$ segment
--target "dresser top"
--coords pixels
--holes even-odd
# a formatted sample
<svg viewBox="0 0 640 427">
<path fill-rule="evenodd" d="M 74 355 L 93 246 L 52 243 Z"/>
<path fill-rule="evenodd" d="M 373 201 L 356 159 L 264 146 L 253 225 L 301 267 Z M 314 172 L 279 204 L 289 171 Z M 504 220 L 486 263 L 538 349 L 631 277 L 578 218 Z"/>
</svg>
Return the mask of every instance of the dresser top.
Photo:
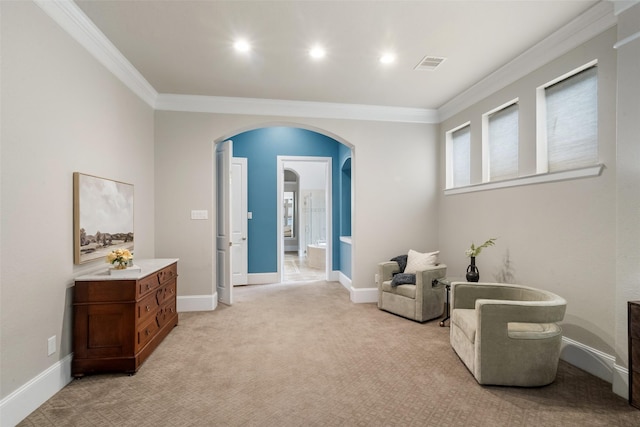
<svg viewBox="0 0 640 427">
<path fill-rule="evenodd" d="M 131 273 L 129 274 L 125 271 L 119 271 L 117 275 L 111 275 L 108 268 L 98 272 L 80 276 L 75 278 L 75 281 L 97 281 L 120 280 L 137 280 L 149 275 L 178 261 L 178 259 L 137 259 L 133 261 L 135 266 L 140 267 L 140 271 L 132 269 Z"/>
</svg>

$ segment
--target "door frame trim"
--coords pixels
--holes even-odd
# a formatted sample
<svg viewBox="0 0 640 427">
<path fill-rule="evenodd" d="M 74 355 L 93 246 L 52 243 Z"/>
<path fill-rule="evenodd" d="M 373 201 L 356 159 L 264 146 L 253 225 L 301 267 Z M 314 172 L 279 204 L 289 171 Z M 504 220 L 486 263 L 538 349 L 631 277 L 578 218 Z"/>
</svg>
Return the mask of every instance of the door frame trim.
<svg viewBox="0 0 640 427">
<path fill-rule="evenodd" d="M 284 241 L 282 225 L 282 212 L 284 184 L 284 162 L 303 162 L 326 163 L 325 191 L 326 205 L 326 226 L 327 244 L 325 254 L 325 280 L 330 280 L 333 266 L 333 189 L 332 185 L 333 167 L 333 158 L 320 156 L 303 156 L 277 155 L 277 162 L 277 231 L 277 274 L 279 283 L 283 282 L 284 272 L 284 258 L 283 253 L 284 245 Z"/>
</svg>

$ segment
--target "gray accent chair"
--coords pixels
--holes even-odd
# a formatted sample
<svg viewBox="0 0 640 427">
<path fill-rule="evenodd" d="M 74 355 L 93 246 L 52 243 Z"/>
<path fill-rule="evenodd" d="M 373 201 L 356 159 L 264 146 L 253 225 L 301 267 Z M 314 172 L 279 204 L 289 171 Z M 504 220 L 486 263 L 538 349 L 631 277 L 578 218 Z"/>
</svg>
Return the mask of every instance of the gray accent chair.
<svg viewBox="0 0 640 427">
<path fill-rule="evenodd" d="M 433 286 L 432 281 L 446 276 L 446 265 L 439 264 L 416 273 L 416 284 L 401 284 L 397 286 L 391 286 L 393 274 L 401 269 L 396 261 L 389 261 L 378 264 L 378 308 L 415 321 L 424 322 L 441 316 L 444 310 L 445 288 L 441 285 Z"/>
<path fill-rule="evenodd" d="M 453 282 L 451 288 L 451 305 L 450 340 L 452 347 L 479 384 L 488 385 L 521 386 L 531 387 L 547 385 L 555 381 L 559 359 L 562 331 L 557 323 L 563 320 L 566 307 L 566 300 L 555 294 L 544 290 L 513 284 L 479 283 Z"/>
</svg>

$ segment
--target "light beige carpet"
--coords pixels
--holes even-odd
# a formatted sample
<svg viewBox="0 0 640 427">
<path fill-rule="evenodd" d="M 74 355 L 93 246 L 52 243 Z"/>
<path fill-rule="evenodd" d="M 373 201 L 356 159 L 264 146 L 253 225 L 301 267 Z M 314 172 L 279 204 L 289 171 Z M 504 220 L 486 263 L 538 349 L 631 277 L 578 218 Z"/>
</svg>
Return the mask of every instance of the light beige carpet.
<svg viewBox="0 0 640 427">
<path fill-rule="evenodd" d="M 231 307 L 221 306 L 213 312 L 180 314 L 180 323 L 134 376 L 118 375 L 96 375 L 73 381 L 20 424 L 26 426 L 465 426 L 640 426 L 640 412 L 611 392 L 611 385 L 561 361 L 557 379 L 551 386 L 529 389 L 479 386 L 449 346 L 449 329 L 438 327 L 438 320 L 420 324 L 378 310 L 374 304 L 352 304 L 348 293 L 339 283 L 315 282 L 297 284 L 250 286 L 235 289 L 236 303 Z"/>
</svg>

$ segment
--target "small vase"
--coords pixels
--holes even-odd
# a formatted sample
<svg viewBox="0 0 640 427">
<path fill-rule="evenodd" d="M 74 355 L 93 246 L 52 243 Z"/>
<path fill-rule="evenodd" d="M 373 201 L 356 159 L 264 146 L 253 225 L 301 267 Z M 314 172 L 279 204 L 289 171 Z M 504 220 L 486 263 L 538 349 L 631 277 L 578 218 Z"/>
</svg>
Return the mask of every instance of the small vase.
<svg viewBox="0 0 640 427">
<path fill-rule="evenodd" d="M 479 280 L 479 271 L 475 263 L 475 257 L 470 257 L 470 261 L 471 261 L 470 265 L 467 267 L 466 278 L 468 282 L 478 282 Z"/>
<path fill-rule="evenodd" d="M 118 270 L 122 270 L 127 268 L 127 266 L 126 262 L 124 263 L 119 263 L 114 266 L 114 269 Z"/>
</svg>

